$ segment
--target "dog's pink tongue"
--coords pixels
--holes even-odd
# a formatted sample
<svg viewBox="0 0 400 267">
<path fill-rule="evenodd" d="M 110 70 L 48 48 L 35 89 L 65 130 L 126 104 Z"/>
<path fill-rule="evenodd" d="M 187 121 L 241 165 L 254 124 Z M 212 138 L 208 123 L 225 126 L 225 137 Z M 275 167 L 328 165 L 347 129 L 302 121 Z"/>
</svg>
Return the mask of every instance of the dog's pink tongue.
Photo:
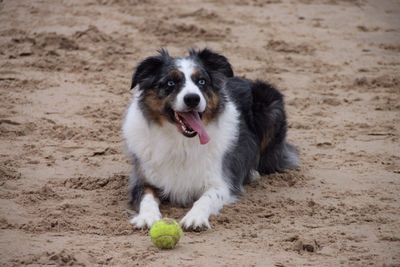
<svg viewBox="0 0 400 267">
<path fill-rule="evenodd" d="M 198 133 L 200 141 L 200 144 L 206 144 L 209 142 L 210 138 L 205 130 L 204 126 L 198 112 L 183 112 L 178 114 L 183 117 L 185 121 L 192 129 Z"/>
</svg>

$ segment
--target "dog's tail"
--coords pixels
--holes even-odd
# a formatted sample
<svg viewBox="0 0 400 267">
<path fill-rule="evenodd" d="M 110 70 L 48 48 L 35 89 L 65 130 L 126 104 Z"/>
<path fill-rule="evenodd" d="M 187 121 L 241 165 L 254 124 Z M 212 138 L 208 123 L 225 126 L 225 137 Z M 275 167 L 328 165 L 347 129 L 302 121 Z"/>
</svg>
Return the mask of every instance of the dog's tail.
<svg viewBox="0 0 400 267">
<path fill-rule="evenodd" d="M 260 157 L 258 167 L 259 174 L 269 174 L 275 172 L 280 172 L 286 169 L 298 167 L 299 163 L 298 152 L 294 146 L 286 142 L 286 135 L 287 129 L 286 116 L 284 106 L 283 95 L 271 85 L 267 83 L 259 81 L 255 81 L 251 86 L 253 98 L 252 108 L 253 120 L 253 126 L 256 134 L 260 141 L 261 150 L 260 151 Z"/>
</svg>

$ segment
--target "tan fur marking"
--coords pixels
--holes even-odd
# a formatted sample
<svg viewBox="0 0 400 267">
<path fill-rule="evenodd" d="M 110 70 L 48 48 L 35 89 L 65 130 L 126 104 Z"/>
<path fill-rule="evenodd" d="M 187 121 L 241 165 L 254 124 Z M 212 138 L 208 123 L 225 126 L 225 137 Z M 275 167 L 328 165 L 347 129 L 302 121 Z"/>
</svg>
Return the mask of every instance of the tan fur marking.
<svg viewBox="0 0 400 267">
<path fill-rule="evenodd" d="M 203 118 L 202 118 L 205 124 L 211 123 L 210 122 L 214 119 L 215 119 L 219 111 L 219 106 L 220 102 L 219 98 L 217 94 L 211 91 L 206 94 L 205 95 L 206 100 L 207 102 L 207 106 L 205 111 L 203 114 Z"/>
<path fill-rule="evenodd" d="M 154 187 L 150 185 L 146 184 L 144 187 L 144 195 L 148 194 L 153 195 L 154 198 L 159 204 L 160 202 L 158 195 L 158 190 Z"/>
<path fill-rule="evenodd" d="M 197 68 L 195 68 L 192 73 L 191 77 L 196 80 L 197 77 L 201 76 L 201 71 Z"/>
<path fill-rule="evenodd" d="M 147 115 L 155 122 L 161 126 L 166 119 L 163 115 L 162 117 L 162 111 L 165 105 L 166 99 L 160 99 L 157 95 L 153 90 L 148 90 L 145 95 L 144 97 L 144 101 L 146 104 L 148 109 L 148 113 Z"/>
<path fill-rule="evenodd" d="M 267 133 L 265 133 L 261 141 L 261 151 L 264 151 L 269 144 L 271 140 L 271 136 Z"/>
<path fill-rule="evenodd" d="M 155 192 L 153 188 L 154 187 L 146 186 L 144 189 L 144 193 L 146 194 L 150 194 L 154 196 L 155 196 Z"/>
<path fill-rule="evenodd" d="M 170 71 L 168 75 L 170 78 L 174 80 L 174 79 L 177 80 L 181 80 L 183 77 L 184 76 L 183 73 L 176 69 L 175 69 L 171 71 Z"/>
</svg>

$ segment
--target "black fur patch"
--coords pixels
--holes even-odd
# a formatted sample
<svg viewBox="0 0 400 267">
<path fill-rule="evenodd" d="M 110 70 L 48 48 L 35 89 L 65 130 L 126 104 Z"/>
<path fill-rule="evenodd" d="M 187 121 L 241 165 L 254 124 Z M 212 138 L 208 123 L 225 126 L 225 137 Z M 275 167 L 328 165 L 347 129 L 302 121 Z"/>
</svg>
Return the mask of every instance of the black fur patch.
<svg viewBox="0 0 400 267">
<path fill-rule="evenodd" d="M 225 89 L 228 94 L 230 99 L 234 102 L 240 113 L 240 119 L 239 138 L 237 143 L 224 158 L 224 167 L 225 175 L 229 177 L 233 192 L 237 193 L 241 191 L 242 185 L 250 181 L 251 170 L 256 170 L 261 174 L 268 174 L 297 166 L 297 151 L 293 146 L 286 143 L 286 135 L 287 129 L 286 116 L 284 108 L 283 95 L 271 85 L 267 83 L 259 81 L 254 82 L 240 78 L 232 78 L 227 80 Z"/>
<path fill-rule="evenodd" d="M 139 210 L 139 206 L 141 201 L 143 197 L 144 191 L 145 178 L 142 173 L 139 160 L 136 156 L 132 156 L 133 169 L 131 175 L 129 179 L 129 189 L 128 187 L 129 195 L 129 203 L 135 210 Z"/>
<path fill-rule="evenodd" d="M 157 78 L 162 68 L 166 62 L 171 61 L 171 58 L 166 50 L 163 49 L 159 51 L 159 55 L 150 57 L 147 58 L 138 64 L 132 78 L 131 89 L 137 86 L 136 85 L 140 84 L 143 88 L 151 86 Z"/>
<path fill-rule="evenodd" d="M 190 50 L 190 56 L 198 58 L 202 63 L 204 67 L 207 71 L 213 72 L 217 72 L 222 74 L 226 77 L 233 77 L 233 71 L 231 66 L 228 60 L 225 56 L 218 54 L 206 48 L 207 49 L 199 50 L 201 51 Z"/>
</svg>

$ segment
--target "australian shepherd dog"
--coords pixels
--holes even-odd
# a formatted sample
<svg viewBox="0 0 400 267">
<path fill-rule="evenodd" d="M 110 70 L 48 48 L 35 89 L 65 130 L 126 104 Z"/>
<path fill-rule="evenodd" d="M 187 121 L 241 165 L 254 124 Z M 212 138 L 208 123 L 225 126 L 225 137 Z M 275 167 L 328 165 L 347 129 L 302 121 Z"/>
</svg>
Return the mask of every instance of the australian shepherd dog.
<svg viewBox="0 0 400 267">
<path fill-rule="evenodd" d="M 218 213 L 225 204 L 234 202 L 243 191 L 243 186 L 259 175 L 269 174 L 298 166 L 298 153 L 294 146 L 286 142 L 287 127 L 283 96 L 276 88 L 266 82 L 235 77 L 231 65 L 226 57 L 207 49 L 190 51 L 187 57 L 173 57 L 165 50 L 161 50 L 157 55 L 146 58 L 136 66 L 132 81 L 133 98 L 127 111 L 123 127 L 123 133 L 129 153 L 133 160 L 133 171 L 130 177 L 129 188 L 130 202 L 138 212 L 130 221 L 137 228 L 151 227 L 153 223 L 162 218 L 158 204 L 165 201 L 181 206 L 192 207 L 180 221 L 184 229 L 201 230 L 210 228 L 209 216 Z"/>
</svg>

